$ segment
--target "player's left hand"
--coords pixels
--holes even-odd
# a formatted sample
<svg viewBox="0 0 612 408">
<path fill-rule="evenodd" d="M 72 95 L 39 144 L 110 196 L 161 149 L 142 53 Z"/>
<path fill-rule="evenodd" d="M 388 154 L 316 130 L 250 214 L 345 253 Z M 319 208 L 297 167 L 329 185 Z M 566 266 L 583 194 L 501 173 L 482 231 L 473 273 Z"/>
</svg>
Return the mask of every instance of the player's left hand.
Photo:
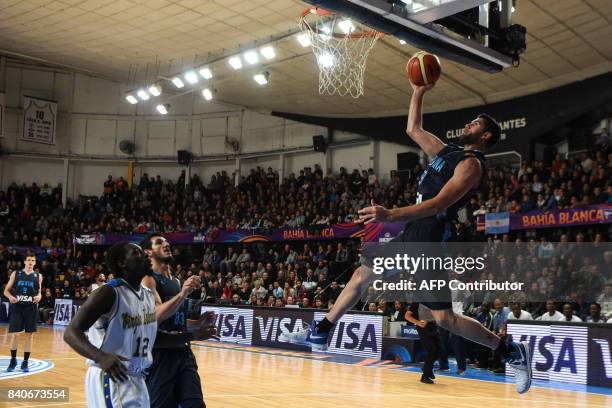
<svg viewBox="0 0 612 408">
<path fill-rule="evenodd" d="M 211 339 L 220 340 L 220 338 L 217 334 L 217 330 L 215 324 L 216 318 L 216 314 L 212 311 L 208 311 L 203 313 L 196 323 L 193 333 L 192 331 L 194 340 L 204 340 Z"/>
<path fill-rule="evenodd" d="M 375 222 L 383 222 L 387 221 L 388 217 L 389 210 L 382 206 L 375 204 L 374 200 L 371 200 L 371 206 L 362 209 L 358 211 L 359 218 L 355 223 L 360 223 L 367 224 Z"/>
<path fill-rule="evenodd" d="M 194 276 L 189 277 L 183 284 L 182 289 L 181 291 L 183 296 L 186 297 L 190 294 L 195 290 L 201 287 L 201 282 L 199 277 L 194 275 Z"/>
<path fill-rule="evenodd" d="M 34 304 L 38 304 L 41 301 L 42 297 L 41 295 L 36 295 L 35 297 L 34 295 L 33 302 Z"/>
</svg>

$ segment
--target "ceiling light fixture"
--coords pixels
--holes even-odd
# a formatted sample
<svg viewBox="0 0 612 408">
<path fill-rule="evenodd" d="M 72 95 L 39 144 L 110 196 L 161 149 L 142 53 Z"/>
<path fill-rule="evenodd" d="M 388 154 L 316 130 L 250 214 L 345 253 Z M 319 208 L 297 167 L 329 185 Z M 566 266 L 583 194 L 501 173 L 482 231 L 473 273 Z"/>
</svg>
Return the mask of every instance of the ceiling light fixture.
<svg viewBox="0 0 612 408">
<path fill-rule="evenodd" d="M 269 79 L 269 72 L 265 71 L 267 72 L 261 72 L 257 74 L 253 77 L 256 82 L 260 85 L 262 86 L 267 84 Z"/>
<path fill-rule="evenodd" d="M 274 48 L 271 46 L 265 46 L 267 47 L 263 47 L 260 51 L 262 55 L 263 56 L 268 60 L 275 58 L 276 54 Z"/>
<path fill-rule="evenodd" d="M 148 88 L 148 92 L 153 96 L 157 96 L 161 95 L 162 91 L 161 87 L 158 85 L 152 85 Z"/>
<path fill-rule="evenodd" d="M 150 98 L 149 95 L 145 89 L 140 89 L 137 93 L 138 97 L 142 100 L 145 101 L 149 99 Z"/>
<path fill-rule="evenodd" d="M 168 114 L 168 104 L 160 104 L 156 106 L 157 111 L 161 114 L 164 115 Z"/>
<path fill-rule="evenodd" d="M 310 37 L 308 34 L 304 33 L 299 35 L 298 34 L 297 39 L 298 41 L 302 47 L 307 47 L 311 45 L 311 42 Z"/>
<path fill-rule="evenodd" d="M 211 70 L 207 67 L 204 68 L 200 69 L 199 74 L 205 79 L 211 79 L 213 76 Z"/>
<path fill-rule="evenodd" d="M 259 57 L 256 51 L 251 50 L 244 53 L 244 57 L 245 61 L 249 63 L 251 65 L 253 65 L 259 62 Z"/>
<path fill-rule="evenodd" d="M 202 91 L 203 97 L 206 99 L 204 100 L 210 101 L 213 97 L 212 92 L 207 88 Z"/>
<path fill-rule="evenodd" d="M 236 70 L 242 68 L 242 62 L 240 57 L 238 56 L 234 56 L 236 57 L 231 57 L 229 60 L 229 64 Z"/>
<path fill-rule="evenodd" d="M 194 71 L 190 71 L 184 74 L 185 81 L 186 79 L 190 84 L 194 84 L 198 82 L 198 77 Z"/>
<path fill-rule="evenodd" d="M 139 102 L 138 101 L 133 95 L 130 94 L 126 96 L 126 100 L 131 104 L 135 104 Z"/>
<path fill-rule="evenodd" d="M 178 88 L 180 89 L 180 88 L 184 87 L 184 83 L 183 82 L 179 77 L 176 77 L 172 79 L 173 84 Z"/>
</svg>

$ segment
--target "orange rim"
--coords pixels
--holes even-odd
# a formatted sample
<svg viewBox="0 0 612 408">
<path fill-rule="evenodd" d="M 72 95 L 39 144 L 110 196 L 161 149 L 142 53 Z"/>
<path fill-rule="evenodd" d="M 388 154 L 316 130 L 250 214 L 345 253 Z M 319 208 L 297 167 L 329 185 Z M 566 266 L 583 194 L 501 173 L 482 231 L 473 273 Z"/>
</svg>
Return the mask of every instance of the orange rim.
<svg viewBox="0 0 612 408">
<path fill-rule="evenodd" d="M 312 30 L 318 34 L 332 35 L 335 38 L 344 38 L 348 37 L 354 39 L 362 38 L 371 37 L 377 36 L 381 38 L 384 37 L 384 33 L 376 31 L 372 29 L 367 31 L 357 31 L 350 34 L 344 35 L 336 33 L 329 34 L 317 29 Z M 319 16 L 329 16 L 336 15 L 337 13 L 322 8 L 316 7 L 311 7 L 304 10 L 301 15 L 301 20 L 305 20 L 308 15 L 313 14 Z"/>
</svg>

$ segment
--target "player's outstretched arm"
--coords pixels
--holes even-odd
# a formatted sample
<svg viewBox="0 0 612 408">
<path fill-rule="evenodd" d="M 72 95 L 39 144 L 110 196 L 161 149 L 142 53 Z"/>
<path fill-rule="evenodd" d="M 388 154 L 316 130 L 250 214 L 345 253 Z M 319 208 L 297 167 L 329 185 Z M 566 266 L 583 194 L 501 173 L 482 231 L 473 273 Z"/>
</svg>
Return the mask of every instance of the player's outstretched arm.
<svg viewBox="0 0 612 408">
<path fill-rule="evenodd" d="M 96 362 L 103 371 L 107 372 L 114 382 L 127 380 L 127 371 L 122 361 L 128 361 L 129 359 L 124 357 L 103 352 L 90 343 L 85 333 L 102 315 L 110 312 L 114 305 L 116 298 L 115 290 L 109 286 L 102 286 L 92 294 L 80 308 L 64 333 L 64 341 L 74 349 L 80 355 Z"/>
<path fill-rule="evenodd" d="M 422 106 L 425 92 L 433 87 L 433 85 L 419 86 L 411 84 L 413 91 L 410 104 L 406 133 L 428 156 L 432 157 L 438 154 L 443 149 L 445 145 L 438 137 L 431 133 L 424 130 L 422 126 Z"/>
<path fill-rule="evenodd" d="M 408 222 L 436 215 L 443 212 L 452 205 L 458 201 L 473 188 L 477 186 L 480 182 L 482 171 L 479 160 L 473 157 L 469 157 L 459 163 L 455 169 L 453 176 L 445 185 L 439 193 L 433 198 L 411 206 L 391 209 L 387 209 L 372 202 L 372 206 L 359 210 L 359 220 L 356 222 L 367 224 L 374 222 L 401 221 Z"/>
</svg>

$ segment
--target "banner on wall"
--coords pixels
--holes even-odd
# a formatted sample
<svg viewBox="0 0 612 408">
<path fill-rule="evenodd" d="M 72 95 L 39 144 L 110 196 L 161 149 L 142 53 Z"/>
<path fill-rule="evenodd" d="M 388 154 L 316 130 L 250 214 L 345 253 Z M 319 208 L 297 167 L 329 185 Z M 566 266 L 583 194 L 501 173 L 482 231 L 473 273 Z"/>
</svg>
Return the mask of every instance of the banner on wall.
<svg viewBox="0 0 612 408">
<path fill-rule="evenodd" d="M 599 224 L 607 224 L 612 223 L 612 205 L 608 204 L 599 204 L 573 209 L 536 210 L 525 213 L 513 213 L 508 216 L 504 213 L 499 213 L 499 218 L 505 218 L 503 224 L 509 225 L 509 230 L 515 230 L 564 227 Z M 485 226 L 486 233 L 493 234 L 499 233 L 500 229 L 495 227 L 490 221 L 490 213 L 486 216 L 480 215 L 477 221 L 478 226 Z M 497 223 L 502 223 L 498 219 Z"/>
<path fill-rule="evenodd" d="M 612 324 L 606 323 L 601 324 L 581 323 L 562 323 L 523 321 L 512 321 L 507 324 L 507 332 L 512 341 L 528 341 L 533 354 L 532 360 L 533 378 L 538 379 L 556 381 L 569 383 L 607 387 L 612 387 Z M 507 370 L 507 376 L 512 374 Z"/>
<path fill-rule="evenodd" d="M 253 318 L 253 309 L 210 306 L 202 306 L 201 313 L 212 311 L 216 313 L 216 323 L 217 331 L 221 341 L 246 345 L 251 345 L 252 338 Z"/>
<path fill-rule="evenodd" d="M 234 231 L 218 230 L 208 234 L 188 232 L 169 233 L 165 235 L 172 244 L 224 243 L 276 242 L 362 238 L 367 242 L 385 242 L 398 235 L 404 228 L 404 223 L 387 223 L 383 224 L 369 224 L 365 226 L 358 224 L 336 224 L 316 232 L 303 228 L 279 228 L 266 231 L 258 230 L 238 230 Z M 115 233 L 97 234 L 84 234 L 75 236 L 73 242 L 78 245 L 113 245 L 120 242 L 141 242 L 146 234 L 123 234 Z"/>
<path fill-rule="evenodd" d="M 5 95 L 4 93 L 0 93 L 0 138 L 4 138 L 5 118 Z"/>
<path fill-rule="evenodd" d="M 245 307 L 202 306 L 201 312 L 214 311 L 217 315 L 216 326 L 222 341 L 248 345 L 280 348 L 289 350 L 302 351 L 311 351 L 309 346 L 301 346 L 279 341 L 280 333 L 292 333 L 301 330 L 311 323 L 313 319 L 320 320 L 325 316 L 325 312 L 312 309 L 289 308 Z M 349 313 L 341 318 L 334 326 L 331 332 L 328 348 L 328 353 L 350 355 L 367 358 L 380 358 L 382 350 L 382 334 L 383 316 L 375 314 Z"/>
<path fill-rule="evenodd" d="M 54 320 L 53 324 L 56 325 L 66 326 L 70 324 L 71 320 L 73 319 L 77 312 L 83 302 L 70 299 L 55 299 L 54 312 Z"/>
<path fill-rule="evenodd" d="M 55 137 L 57 114 L 57 102 L 26 96 L 24 97 L 22 132 L 21 140 L 32 142 L 48 144 L 55 144 Z"/>
</svg>

